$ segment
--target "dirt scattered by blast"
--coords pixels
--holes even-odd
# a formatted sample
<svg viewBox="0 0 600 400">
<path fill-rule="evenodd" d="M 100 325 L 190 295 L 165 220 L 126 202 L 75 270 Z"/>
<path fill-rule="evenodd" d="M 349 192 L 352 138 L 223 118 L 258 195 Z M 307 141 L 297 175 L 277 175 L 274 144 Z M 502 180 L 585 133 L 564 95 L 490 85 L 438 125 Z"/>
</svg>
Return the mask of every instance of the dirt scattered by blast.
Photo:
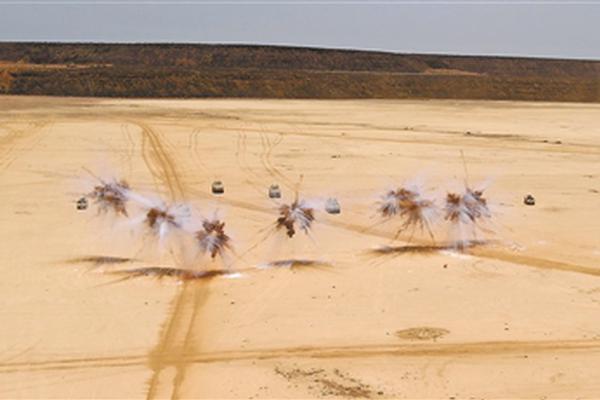
<svg viewBox="0 0 600 400">
<path fill-rule="evenodd" d="M 334 397 L 357 398 L 374 398 L 384 395 L 383 391 L 377 391 L 369 385 L 352 376 L 337 369 L 330 370 L 326 370 L 322 368 L 297 368 L 299 367 L 287 368 L 276 366 L 274 372 L 296 386 L 300 384 L 304 385 L 310 391 L 316 395 L 324 397 L 330 396 Z"/>
<path fill-rule="evenodd" d="M 424 341 L 431 340 L 435 341 L 440 338 L 450 333 L 450 331 L 443 328 L 429 327 L 416 327 L 400 330 L 395 333 L 397 337 L 407 340 L 413 340 Z"/>
</svg>

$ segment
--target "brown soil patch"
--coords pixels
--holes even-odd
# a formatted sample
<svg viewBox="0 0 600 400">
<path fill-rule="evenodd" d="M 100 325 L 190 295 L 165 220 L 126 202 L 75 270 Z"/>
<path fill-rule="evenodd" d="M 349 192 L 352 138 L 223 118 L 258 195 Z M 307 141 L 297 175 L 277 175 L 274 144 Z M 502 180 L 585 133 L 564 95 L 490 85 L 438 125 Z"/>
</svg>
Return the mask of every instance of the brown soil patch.
<svg viewBox="0 0 600 400">
<path fill-rule="evenodd" d="M 364 383 L 348 374 L 343 372 L 336 368 L 330 371 L 320 368 L 309 368 L 305 369 L 299 368 L 292 368 L 288 369 L 281 367 L 276 367 L 274 370 L 276 374 L 281 376 L 291 383 L 305 385 L 310 391 L 319 396 L 330 396 L 350 398 L 372 398 L 378 395 L 383 395 L 383 391 L 376 391 L 369 385 Z"/>
<path fill-rule="evenodd" d="M 397 331 L 396 336 L 402 339 L 409 340 L 414 340 L 423 341 L 432 340 L 434 341 L 450 333 L 451 332 L 443 328 L 427 327 L 416 327 Z"/>
</svg>

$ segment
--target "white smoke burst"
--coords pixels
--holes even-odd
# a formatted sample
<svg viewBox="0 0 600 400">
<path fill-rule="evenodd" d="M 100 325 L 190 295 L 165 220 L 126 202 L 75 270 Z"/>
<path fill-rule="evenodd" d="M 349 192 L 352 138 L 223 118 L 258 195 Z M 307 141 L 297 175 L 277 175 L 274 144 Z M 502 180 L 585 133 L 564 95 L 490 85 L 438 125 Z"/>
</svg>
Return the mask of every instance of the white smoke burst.
<svg viewBox="0 0 600 400">
<path fill-rule="evenodd" d="M 414 182 L 409 183 L 387 191 L 382 195 L 377 204 L 377 211 L 380 217 L 385 221 L 393 219 L 398 219 L 401 227 L 397 229 L 394 239 L 398 238 L 403 232 L 410 231 L 409 241 L 412 239 L 417 230 L 421 232 L 427 232 L 431 239 L 434 240 L 433 226 L 437 220 L 439 215 L 439 210 L 433 198 L 427 195 L 422 186 Z"/>
</svg>

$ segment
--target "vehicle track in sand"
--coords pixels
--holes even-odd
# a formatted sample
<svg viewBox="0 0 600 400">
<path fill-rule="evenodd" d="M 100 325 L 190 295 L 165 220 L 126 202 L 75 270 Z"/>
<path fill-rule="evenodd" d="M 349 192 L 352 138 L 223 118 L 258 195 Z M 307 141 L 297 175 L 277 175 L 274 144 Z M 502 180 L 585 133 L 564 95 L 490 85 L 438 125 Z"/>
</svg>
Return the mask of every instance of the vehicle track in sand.
<svg viewBox="0 0 600 400">
<path fill-rule="evenodd" d="M 255 192 L 260 195 L 264 195 L 264 187 L 267 187 L 264 177 L 257 173 L 249 164 L 247 158 L 247 135 L 244 131 L 240 131 L 237 133 L 236 144 L 236 148 L 235 157 L 238 168 L 245 173 L 247 177 L 246 181 Z"/>
<path fill-rule="evenodd" d="M 21 146 L 21 155 L 25 152 L 31 151 L 41 140 L 42 138 L 41 132 L 51 123 L 47 121 L 29 123 L 27 127 L 20 129 L 14 128 L 5 124 L 0 127 L 8 132 L 6 135 L 0 136 L 0 173 L 4 172 L 13 163 L 17 160 L 20 154 L 16 154 L 16 150 Z"/>
<path fill-rule="evenodd" d="M 481 357 L 502 354 L 525 354 L 579 350 L 591 352 L 600 352 L 600 340 L 546 340 L 538 341 L 530 340 L 528 341 L 492 341 L 439 343 L 392 343 L 334 346 L 316 346 L 312 345 L 275 348 L 265 348 L 210 352 L 203 352 L 196 349 L 185 354 L 173 354 L 167 351 L 161 354 L 162 361 L 168 365 L 215 363 L 249 360 L 266 360 L 296 358 L 329 359 L 380 357 Z M 24 371 L 67 370 L 88 369 L 110 367 L 126 367 L 146 364 L 147 355 L 133 354 L 124 356 L 95 357 L 42 361 L 29 361 L 0 363 L 0 373 L 16 373 Z M 183 346 L 188 338 L 187 334 L 181 337 Z"/>
<path fill-rule="evenodd" d="M 162 141 L 161 135 L 147 124 L 140 121 L 132 121 L 133 124 L 138 126 L 141 130 L 141 151 L 142 157 L 158 188 L 164 186 L 168 188 L 170 196 L 172 201 L 181 200 L 185 197 L 184 186 L 179 176 L 174 162 L 166 151 Z"/>
<path fill-rule="evenodd" d="M 470 139 L 478 139 L 482 141 L 491 140 L 496 140 L 509 142 L 533 144 L 548 145 L 555 145 L 557 138 L 545 138 L 528 136 L 522 133 L 485 131 L 477 130 L 469 130 L 443 129 L 433 126 L 421 125 L 423 124 L 408 126 L 388 126 L 362 122 L 344 122 L 346 123 L 332 122 L 295 120 L 285 119 L 265 119 L 249 118 L 247 117 L 243 120 L 259 123 L 266 123 L 285 124 L 291 126 L 302 125 L 313 128 L 331 127 L 336 129 L 369 130 L 402 134 L 416 133 L 441 135 L 453 138 L 460 136 L 466 137 Z M 581 150 L 588 153 L 591 148 L 595 148 L 596 151 L 600 151 L 600 145 L 595 144 L 567 142 L 563 144 L 569 149 L 576 151 Z"/>
<path fill-rule="evenodd" d="M 129 124 L 121 123 L 120 128 L 122 136 L 125 138 L 126 144 L 126 149 L 123 156 L 123 163 L 127 165 L 129 176 L 131 176 L 133 171 L 133 159 L 135 155 L 136 149 L 136 144 L 132 134 L 129 129 Z"/>
<path fill-rule="evenodd" d="M 206 176 L 210 171 L 206 164 L 202 161 L 207 156 L 201 150 L 199 144 L 199 137 L 202 133 L 199 128 L 195 128 L 189 136 L 188 139 L 188 147 L 193 154 L 192 158 L 195 165 L 199 167 Z"/>
<path fill-rule="evenodd" d="M 157 344 L 147 357 L 147 362 L 153 373 L 148 383 L 147 399 L 170 397 L 175 398 L 179 397 L 180 388 L 185 378 L 185 372 L 188 362 L 185 355 L 196 350 L 194 346 L 199 337 L 197 329 L 200 325 L 201 309 L 209 294 L 209 285 L 206 283 L 199 285 L 184 281 L 173 300 L 171 310 L 161 330 Z M 187 190 L 180 177 L 177 167 L 168 150 L 170 145 L 163 136 L 149 125 L 140 121 L 131 121 L 141 129 L 141 151 L 143 159 L 156 184 L 161 184 L 167 187 L 172 201 L 180 201 L 185 199 Z M 167 371 L 170 367 L 174 367 L 176 372 L 173 377 L 167 376 Z"/>
<path fill-rule="evenodd" d="M 474 137 L 471 142 L 457 141 L 449 134 L 447 140 L 441 140 L 437 138 L 429 138 L 421 139 L 417 138 L 372 136 L 352 134 L 328 134 L 305 131 L 284 132 L 278 131 L 268 131 L 271 133 L 279 133 L 285 136 L 295 136 L 322 139 L 331 139 L 355 142 L 387 143 L 394 144 L 425 145 L 429 145 L 450 146 L 462 149 L 467 148 L 481 149 L 482 148 L 487 149 L 489 145 L 484 138 L 478 137 Z M 532 147 L 531 142 L 523 141 L 521 146 L 515 145 L 519 142 L 502 137 L 492 139 L 498 141 L 502 140 L 507 142 L 502 147 L 503 150 L 511 150 L 531 153 L 536 152 L 567 154 L 574 154 L 582 156 L 596 156 L 600 155 L 600 146 L 593 145 L 573 144 L 566 143 L 560 144 L 547 143 L 540 141 L 536 142 L 543 147 Z M 265 132 L 264 129 L 247 129 L 250 131 L 257 132 Z M 230 128 L 220 128 L 229 132 Z"/>
<path fill-rule="evenodd" d="M 272 162 L 272 155 L 275 148 L 282 142 L 284 137 L 282 133 L 276 132 L 279 134 L 278 138 L 272 141 L 269 136 L 269 134 L 262 126 L 259 134 L 262 150 L 260 158 L 262 164 L 265 170 L 274 178 L 280 180 L 281 184 L 285 186 L 294 193 L 297 189 L 297 185 L 278 169 Z"/>
</svg>

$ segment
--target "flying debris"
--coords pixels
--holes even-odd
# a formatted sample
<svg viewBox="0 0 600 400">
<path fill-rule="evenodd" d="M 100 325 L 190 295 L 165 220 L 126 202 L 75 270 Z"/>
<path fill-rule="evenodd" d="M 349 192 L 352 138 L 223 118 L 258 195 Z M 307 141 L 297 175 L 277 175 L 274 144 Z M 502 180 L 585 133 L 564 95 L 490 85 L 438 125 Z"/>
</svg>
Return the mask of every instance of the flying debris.
<svg viewBox="0 0 600 400">
<path fill-rule="evenodd" d="M 461 195 L 454 193 L 448 193 L 446 197 L 445 212 L 445 220 L 455 223 L 477 223 L 477 221 L 483 218 L 490 218 L 491 214 L 487 204 L 487 200 L 483 196 L 483 191 L 466 188 L 465 193 Z"/>
<path fill-rule="evenodd" d="M 190 215 L 189 209 L 185 205 L 181 204 L 168 206 L 163 204 L 164 205 L 156 205 L 148 209 L 145 216 L 144 222 L 150 230 L 157 234 L 162 238 L 171 229 L 182 229 L 185 221 Z"/>
<path fill-rule="evenodd" d="M 465 176 L 464 189 L 463 193 L 457 193 L 449 192 L 446 196 L 444 210 L 444 216 L 445 220 L 451 223 L 451 236 L 454 235 L 454 245 L 461 248 L 477 243 L 477 231 L 480 227 L 482 222 L 492 217 L 488 202 L 484 195 L 484 189 L 473 189 L 469 183 L 467 167 L 463 151 L 461 151 Z M 473 241 L 468 237 L 472 235 Z M 465 230 L 466 226 L 470 229 Z"/>
<path fill-rule="evenodd" d="M 391 190 L 386 193 L 382 198 L 379 204 L 378 212 L 382 217 L 387 218 L 394 216 L 400 213 L 402 205 L 408 200 L 415 197 L 414 193 L 404 188 L 400 188 L 396 190 Z"/>
<path fill-rule="evenodd" d="M 296 232 L 295 225 L 297 223 L 299 228 L 308 234 L 315 219 L 314 214 L 314 209 L 310 207 L 302 200 L 297 199 L 290 205 L 284 204 L 279 207 L 279 217 L 277 220 L 276 229 L 286 228 L 287 237 L 292 238 Z"/>
<path fill-rule="evenodd" d="M 172 225 L 174 227 L 179 227 L 179 225 L 176 221 L 174 215 L 168 213 L 166 210 L 157 208 L 151 208 L 146 215 L 146 222 L 148 226 L 152 229 L 158 230 L 164 224 Z"/>
<path fill-rule="evenodd" d="M 483 197 L 483 190 L 473 190 L 467 187 L 465 195 L 464 194 L 465 203 L 470 212 L 476 219 L 485 218 L 491 218 L 491 213 L 488 207 L 487 199 Z"/>
<path fill-rule="evenodd" d="M 401 227 L 397 232 L 396 237 L 402 232 L 409 228 L 413 228 L 411 236 L 418 227 L 421 231 L 426 230 L 432 239 L 435 238 L 431 229 L 431 225 L 437 213 L 437 209 L 434 201 L 424 197 L 417 189 L 409 189 L 401 187 L 396 190 L 390 190 L 383 196 L 379 203 L 378 212 L 382 218 L 388 219 L 397 216 L 403 221 Z"/>
<path fill-rule="evenodd" d="M 213 259 L 218 255 L 223 257 L 225 251 L 231 249 L 231 239 L 224 231 L 225 222 L 222 222 L 217 219 L 211 220 L 204 220 L 202 224 L 202 229 L 196 232 L 195 236 L 202 251 L 209 254 Z"/>
<path fill-rule="evenodd" d="M 446 201 L 444 210 L 445 214 L 445 220 L 451 223 L 454 229 L 454 234 L 458 236 L 455 239 L 455 245 L 459 248 L 463 248 L 476 242 L 471 240 L 466 237 L 467 232 L 462 228 L 469 227 L 475 240 L 480 221 L 491 218 L 491 213 L 487 203 L 487 199 L 483 197 L 483 190 L 474 190 L 467 187 L 464 194 L 448 193 L 446 197 Z"/>
<path fill-rule="evenodd" d="M 128 200 L 128 195 L 130 188 L 127 182 L 123 180 L 108 182 L 101 181 L 101 184 L 94 187 L 93 191 L 86 196 L 94 201 L 94 203 L 98 205 L 99 212 L 105 213 L 112 209 L 118 216 L 120 214 L 127 217 L 128 215 L 126 207 L 126 203 Z"/>
</svg>

